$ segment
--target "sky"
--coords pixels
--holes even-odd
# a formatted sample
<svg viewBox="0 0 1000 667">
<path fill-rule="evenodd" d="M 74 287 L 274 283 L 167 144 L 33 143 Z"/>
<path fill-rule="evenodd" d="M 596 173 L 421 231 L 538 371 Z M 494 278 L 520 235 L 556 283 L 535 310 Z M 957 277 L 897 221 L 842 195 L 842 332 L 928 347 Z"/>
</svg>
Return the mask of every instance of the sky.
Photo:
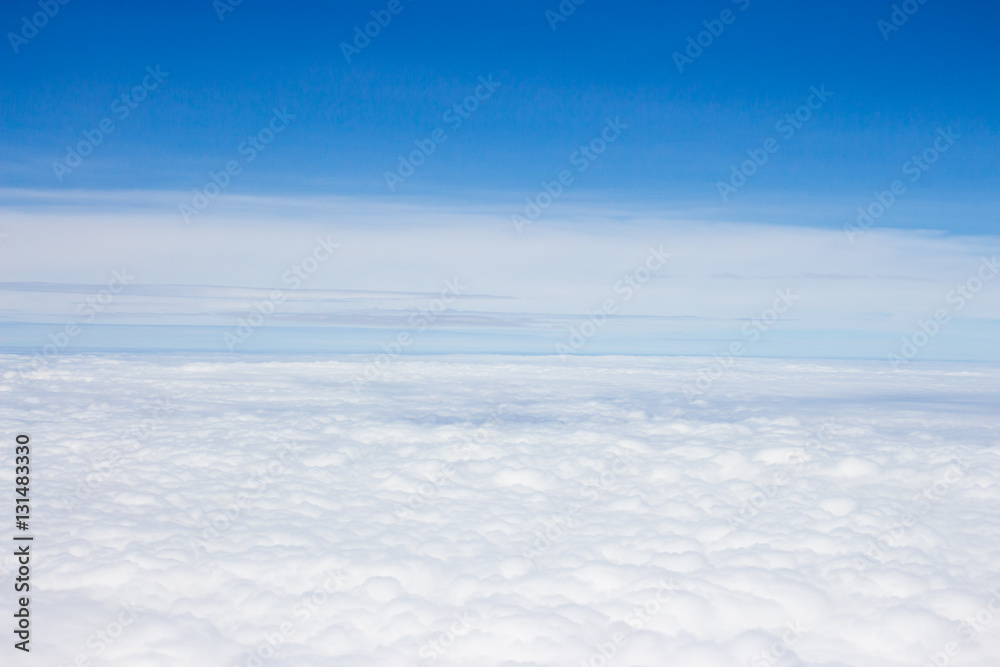
<svg viewBox="0 0 1000 667">
<path fill-rule="evenodd" d="M 783 3 L 750 0 L 680 3 L 531 2 L 475 3 L 406 1 L 281 4 L 254 0 L 51 4 L 17 0 L 0 7 L 0 117 L 4 131 L 0 167 L 0 325 L 6 350 L 37 352 L 125 267 L 138 276 L 62 350 L 164 349 L 375 353 L 457 277 L 470 287 L 417 335 L 406 351 L 555 353 L 609 297 L 619 310 L 573 353 L 718 354 L 735 341 L 754 343 L 740 354 L 888 358 L 942 309 L 947 312 L 916 358 L 996 360 L 997 289 L 982 274 L 974 298 L 954 295 L 997 250 L 998 103 L 995 79 L 1000 11 L 994 4 L 958 1 Z M 223 341 L 260 294 L 288 292 L 255 334 L 234 346 Z M 294 287 L 281 277 L 313 252 L 321 237 L 340 244 L 340 253 Z M 650 246 L 673 255 L 627 303 L 616 284 L 646 263 Z M 743 328 L 789 288 L 803 299 L 765 330 Z"/>
</svg>

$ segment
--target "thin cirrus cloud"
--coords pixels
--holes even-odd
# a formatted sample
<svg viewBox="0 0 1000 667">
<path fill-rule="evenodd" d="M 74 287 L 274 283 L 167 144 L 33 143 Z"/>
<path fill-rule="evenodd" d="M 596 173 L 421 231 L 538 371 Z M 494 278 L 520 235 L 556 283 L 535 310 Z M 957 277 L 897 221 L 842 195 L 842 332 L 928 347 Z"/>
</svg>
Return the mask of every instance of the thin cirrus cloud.
<svg viewBox="0 0 1000 667">
<path fill-rule="evenodd" d="M 221 335 L 277 289 L 282 299 L 244 350 L 368 352 L 412 326 L 414 316 L 443 294 L 455 293 L 410 349 L 415 352 L 555 353 L 557 344 L 588 319 L 601 322 L 577 353 L 715 354 L 772 304 L 778 294 L 792 295 L 792 305 L 752 343 L 750 356 L 882 357 L 941 307 L 951 313 L 947 327 L 926 351 L 927 358 L 994 359 L 985 326 L 999 316 L 1000 294 L 989 279 L 958 309 L 948 302 L 949 291 L 969 280 L 997 252 L 997 239 L 873 228 L 852 236 L 841 229 L 687 220 L 675 213 L 616 210 L 612 204 L 582 212 L 569 202 L 516 231 L 509 208 L 399 201 L 389 204 L 358 198 L 230 197 L 216 202 L 200 219 L 186 225 L 177 212 L 178 193 L 119 194 L 86 192 L 48 197 L 21 192 L 6 198 L 0 291 L 5 296 L 0 316 L 10 348 L 25 350 L 44 345 L 46 329 L 71 319 L 119 270 L 132 279 L 87 326 L 77 345 L 105 348 L 121 345 L 123 327 L 142 327 L 145 345 L 222 351 Z M 327 261 L 309 260 L 322 244 L 335 249 Z M 190 334 L 168 342 L 179 326 Z"/>
</svg>

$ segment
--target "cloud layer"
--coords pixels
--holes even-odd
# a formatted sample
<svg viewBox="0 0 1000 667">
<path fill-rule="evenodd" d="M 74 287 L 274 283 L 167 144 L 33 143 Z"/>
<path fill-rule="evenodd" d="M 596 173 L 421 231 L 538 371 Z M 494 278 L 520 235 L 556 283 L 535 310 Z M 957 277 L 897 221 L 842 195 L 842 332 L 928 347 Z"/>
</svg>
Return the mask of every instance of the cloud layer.
<svg viewBox="0 0 1000 667">
<path fill-rule="evenodd" d="M 34 529 L 43 548 L 35 564 L 36 649 L 46 664 L 70 664 L 79 654 L 106 665 L 538 665 L 599 665 L 607 653 L 620 665 L 692 665 L 776 664 L 833 667 L 911 667 L 949 649 L 968 667 L 987 667 L 1000 652 L 998 549 L 997 369 L 958 365 L 892 372 L 880 364 L 789 363 L 742 360 L 696 399 L 680 391 L 710 360 L 464 358 L 395 360 L 368 384 L 351 382 L 365 374 L 365 360 L 224 361 L 145 356 L 63 357 L 26 377 L 5 371 L 3 415 L 11 430 L 30 433 L 35 449 Z"/>
<path fill-rule="evenodd" d="M 885 358 L 943 308 L 949 322 L 919 351 L 922 359 L 997 359 L 993 333 L 1000 313 L 1000 291 L 995 286 L 997 239 L 871 229 L 851 238 L 841 229 L 714 223 L 672 215 L 604 209 L 554 211 L 517 232 L 502 207 L 443 207 L 425 203 L 386 205 L 355 199 L 278 199 L 233 197 L 216 205 L 196 226 L 181 222 L 172 193 L 35 196 L 7 192 L 0 288 L 5 298 L 0 323 L 7 332 L 8 349 L 38 351 L 53 331 L 81 313 L 120 271 L 132 279 L 91 321 L 74 343 L 76 349 L 180 348 L 225 351 L 224 335 L 257 310 L 266 309 L 266 323 L 239 348 L 248 351 L 301 351 L 376 352 L 453 283 L 462 291 L 414 343 L 411 351 L 552 353 L 598 311 L 611 316 L 575 353 L 720 354 L 734 340 L 752 343 L 748 356 L 852 357 Z M 766 311 L 780 290 L 797 295 L 794 307 L 749 342 L 743 328 Z"/>
</svg>

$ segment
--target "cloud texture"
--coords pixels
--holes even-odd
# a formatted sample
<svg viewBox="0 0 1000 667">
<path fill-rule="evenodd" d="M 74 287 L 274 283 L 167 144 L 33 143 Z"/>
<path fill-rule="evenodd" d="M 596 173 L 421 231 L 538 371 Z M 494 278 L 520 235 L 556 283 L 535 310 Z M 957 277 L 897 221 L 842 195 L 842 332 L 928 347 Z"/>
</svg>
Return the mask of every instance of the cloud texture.
<svg viewBox="0 0 1000 667">
<path fill-rule="evenodd" d="M 818 667 L 919 667 L 940 654 L 969 667 L 989 666 L 1000 653 L 1000 598 L 995 598 L 1000 539 L 995 368 L 956 364 L 890 372 L 881 364 L 837 364 L 741 360 L 700 397 L 688 399 L 681 390 L 708 360 L 461 358 L 397 359 L 372 382 L 358 386 L 366 360 L 244 361 L 145 356 L 64 357 L 24 377 L 4 372 L 3 420 L 13 432 L 29 432 L 35 448 L 36 651 L 46 665 L 68 665 L 81 654 L 100 665 L 532 665 L 536 666 L 621 665 L 806 665 Z"/>
</svg>

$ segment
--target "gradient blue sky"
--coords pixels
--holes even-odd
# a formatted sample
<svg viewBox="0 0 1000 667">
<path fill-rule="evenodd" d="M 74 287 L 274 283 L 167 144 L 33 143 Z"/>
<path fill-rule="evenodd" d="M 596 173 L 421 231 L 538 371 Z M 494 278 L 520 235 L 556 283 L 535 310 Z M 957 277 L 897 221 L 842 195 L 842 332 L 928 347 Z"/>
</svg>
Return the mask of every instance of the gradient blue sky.
<svg viewBox="0 0 1000 667">
<path fill-rule="evenodd" d="M 8 349 L 36 350 L 78 304 L 79 294 L 98 291 L 115 268 L 132 267 L 144 286 L 118 301 L 73 346 L 112 349 L 169 348 L 179 327 L 189 327 L 177 347 L 217 350 L 219 335 L 251 302 L 230 287 L 265 289 L 313 248 L 317 235 L 333 233 L 352 260 L 315 277 L 310 305 L 284 313 L 249 348 L 371 352 L 450 278 L 461 274 L 479 296 L 455 308 L 464 314 L 412 350 L 545 352 L 657 244 L 675 248 L 678 270 L 657 274 L 648 298 L 621 315 L 645 319 L 595 338 L 587 352 L 715 354 L 773 299 L 774 290 L 792 287 L 814 298 L 748 354 L 883 358 L 998 246 L 1000 8 L 996 3 L 928 0 L 885 40 L 878 23 L 892 18 L 892 2 L 783 3 L 754 0 L 673 3 L 585 1 L 553 29 L 546 15 L 559 1 L 492 3 L 411 1 L 348 63 L 341 48 L 386 2 L 285 3 L 245 0 L 221 17 L 211 0 L 125 3 L 69 1 L 24 43 L 10 40 L 39 9 L 37 1 L 15 0 L 0 7 L 0 111 L 4 142 L 0 160 L 0 289 L 5 295 L 0 321 Z M 926 350 L 926 357 L 993 359 L 999 300 L 992 285 Z M 960 137 L 856 243 L 842 230 L 903 172 L 910 158 L 932 145 L 943 127 Z M 563 169 L 573 169 L 573 184 L 526 234 L 514 235 L 508 219 Z M 206 211 L 184 225 L 177 209 L 232 159 L 241 171 Z M 780 147 L 744 186 L 723 202 L 716 184 L 772 136 Z M 416 172 L 390 192 L 384 174 L 439 127 L 448 137 Z M 107 117 L 116 127 L 81 165 L 58 180 L 52 164 Z M 584 173 L 574 169 L 573 152 L 599 134 L 610 118 L 629 126 Z M 252 163 L 237 148 L 249 135 L 266 127 L 276 107 L 296 116 Z M 673 57 L 726 9 L 735 19 L 680 73 Z M 450 127 L 442 114 L 474 91 L 482 76 L 501 84 L 459 128 Z M 788 139 L 775 124 L 805 103 L 814 87 L 834 94 Z M 169 75 L 122 120 L 114 100 L 143 81 L 150 66 Z"/>
<path fill-rule="evenodd" d="M 960 232 L 992 232 L 1000 174 L 997 147 L 1000 108 L 996 78 L 1000 55 L 1000 8 L 995 3 L 929 0 L 886 42 L 876 22 L 890 17 L 892 3 L 865 1 L 798 3 L 752 0 L 744 12 L 730 0 L 676 3 L 587 1 L 553 31 L 545 15 L 558 1 L 489 3 L 404 1 L 402 12 L 349 64 L 337 46 L 386 2 L 243 2 L 220 21 L 210 0 L 116 3 L 72 0 L 18 52 L 5 45 L 1 62 L 4 145 L 0 174 L 8 188 L 187 189 L 202 185 L 207 171 L 230 159 L 240 141 L 266 124 L 273 106 L 286 106 L 298 116 L 285 135 L 231 187 L 234 193 L 387 194 L 383 175 L 402 151 L 440 125 L 443 111 L 469 94 L 480 76 L 492 75 L 503 85 L 396 194 L 497 199 L 537 191 L 538 181 L 563 169 L 572 150 L 593 137 L 606 119 L 621 116 L 631 127 L 578 185 L 610 199 L 685 206 L 721 204 L 714 184 L 774 131 L 776 121 L 805 101 L 810 87 L 825 84 L 835 95 L 726 208 L 737 211 L 805 201 L 835 207 L 830 214 L 815 213 L 807 223 L 839 225 L 836 216 L 866 202 L 874 189 L 888 184 L 909 157 L 929 145 L 937 128 L 951 126 L 963 135 L 959 146 L 921 180 L 911 199 L 953 204 L 956 215 L 928 220 L 916 209 L 901 210 L 884 221 L 885 226 L 926 226 Z M 169 75 L 82 167 L 58 183 L 50 166 L 85 129 L 98 124 L 116 97 L 142 80 L 145 66 L 159 64 Z M 728 7 L 737 19 L 681 74 L 671 55 Z M 4 33 L 19 29 L 21 17 L 38 10 L 35 2 L 16 0 L 0 9 Z"/>
</svg>

